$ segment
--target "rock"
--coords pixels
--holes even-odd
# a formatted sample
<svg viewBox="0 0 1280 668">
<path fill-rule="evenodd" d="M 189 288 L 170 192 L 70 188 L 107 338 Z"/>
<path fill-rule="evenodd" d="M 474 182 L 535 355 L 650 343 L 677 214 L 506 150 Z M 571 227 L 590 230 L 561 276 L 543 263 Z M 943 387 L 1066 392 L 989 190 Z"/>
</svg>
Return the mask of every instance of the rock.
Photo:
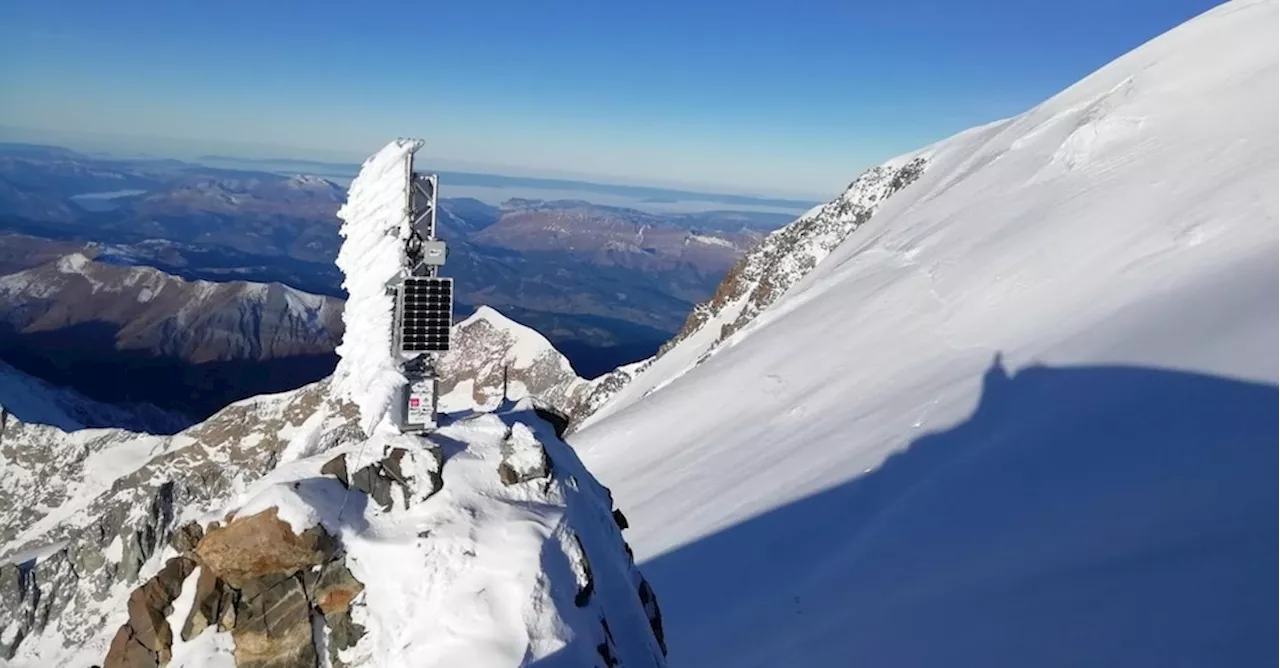
<svg viewBox="0 0 1280 668">
<path fill-rule="evenodd" d="M 570 417 L 557 409 L 548 405 L 544 405 L 539 402 L 534 409 L 536 415 L 551 424 L 558 438 L 563 439 L 570 425 Z"/>
<path fill-rule="evenodd" d="M 323 614 L 327 616 L 334 613 L 347 611 L 350 607 L 352 600 L 362 592 L 365 587 L 351 573 L 345 564 L 345 559 L 325 564 L 316 578 L 315 584 L 310 588 L 313 605 Z"/>
<path fill-rule="evenodd" d="M 542 445 L 527 426 L 517 421 L 512 427 L 510 432 L 501 447 L 501 461 L 498 468 L 499 476 L 504 485 L 512 485 L 531 480 L 547 478 L 551 471 L 551 464 Z"/>
<path fill-rule="evenodd" d="M 344 454 L 338 456 L 324 464 L 320 469 L 320 473 L 326 475 L 333 475 L 342 483 L 344 487 L 349 487 L 348 473 L 346 463 L 346 456 Z"/>
<path fill-rule="evenodd" d="M 341 455 L 326 463 L 321 469 L 321 473 L 334 476 L 346 486 L 363 492 L 371 498 L 385 511 L 394 508 L 398 497 L 402 506 L 406 508 L 414 502 L 425 500 L 442 488 L 443 483 L 440 472 L 443 462 L 438 448 L 411 449 L 392 447 L 381 461 L 367 465 L 349 476 L 346 455 Z M 400 490 L 399 494 L 394 493 L 396 488 Z"/>
<path fill-rule="evenodd" d="M 170 539 L 170 543 L 173 548 L 181 554 L 185 555 L 191 553 L 199 543 L 204 535 L 204 531 L 199 523 L 193 521 L 185 524 L 174 532 Z"/>
<path fill-rule="evenodd" d="M 340 659 L 339 655 L 341 651 L 355 646 L 365 633 L 366 629 L 352 620 L 350 609 L 325 614 L 325 623 L 329 630 L 328 653 L 331 665 L 335 668 L 345 668 L 347 664 Z"/>
<path fill-rule="evenodd" d="M 232 632 L 235 645 L 235 659 L 237 668 L 316 668 L 317 656 L 313 642 L 312 611 L 300 576 L 275 573 L 245 580 L 236 607 L 236 626 Z"/>
<path fill-rule="evenodd" d="M 639 597 L 645 612 L 649 620 L 651 629 L 655 638 L 659 645 L 664 656 L 668 655 L 665 640 L 661 612 L 656 598 L 650 585 L 647 580 L 642 578 L 638 592 Z"/>
<path fill-rule="evenodd" d="M 133 639 L 158 656 L 161 663 L 167 663 L 169 653 L 172 646 L 172 632 L 165 618 L 172 612 L 172 603 L 180 594 L 184 580 L 195 569 L 195 563 L 184 557 L 174 557 L 167 562 L 160 572 L 131 593 L 128 602 L 129 623 Z"/>
<path fill-rule="evenodd" d="M 392 506 L 391 486 L 392 480 L 389 476 L 385 475 L 381 463 L 373 463 L 359 470 L 351 477 L 351 487 L 364 492 L 372 498 L 384 510 L 390 510 Z"/>
<path fill-rule="evenodd" d="M 211 569 L 202 568 L 197 583 L 195 596 L 189 613 L 181 631 L 181 636 L 184 641 L 189 641 L 210 626 L 217 625 L 220 630 L 226 630 L 234 625 L 234 606 L 239 594 L 215 575 Z M 230 614 L 230 626 L 223 621 Z"/>
<path fill-rule="evenodd" d="M 291 575 L 300 571 L 326 562 L 337 548 L 336 542 L 322 526 L 315 526 L 298 535 L 294 533 L 290 525 L 278 518 L 277 509 L 273 507 L 255 515 L 235 518 L 225 526 L 210 530 L 195 550 L 203 566 L 235 588 L 244 590 L 246 582 L 267 574 Z"/>
<path fill-rule="evenodd" d="M 106 659 L 103 664 L 103 668 L 159 668 L 160 664 L 156 654 L 142 645 L 134 635 L 129 624 L 120 626 L 110 645 Z"/>
</svg>

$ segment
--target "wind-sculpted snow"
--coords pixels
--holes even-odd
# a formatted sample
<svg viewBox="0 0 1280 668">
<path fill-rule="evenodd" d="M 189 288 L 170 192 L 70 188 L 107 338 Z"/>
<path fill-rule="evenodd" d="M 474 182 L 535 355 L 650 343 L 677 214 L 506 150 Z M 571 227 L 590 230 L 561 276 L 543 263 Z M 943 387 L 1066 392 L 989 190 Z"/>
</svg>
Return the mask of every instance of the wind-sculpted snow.
<svg viewBox="0 0 1280 668">
<path fill-rule="evenodd" d="M 690 358 L 650 378 L 663 360 L 706 333 L 702 327 L 625 388 L 663 388 L 601 412 L 569 440 L 628 512 L 636 554 L 663 600 L 673 659 L 698 666 L 878 665 L 1044 666 L 1271 665 L 1275 617 L 1267 583 L 1274 581 L 1278 264 L 1277 2 L 1227 2 L 1131 52 L 1022 115 L 970 130 L 931 147 L 928 168 L 701 364 Z"/>
<path fill-rule="evenodd" d="M 407 182 L 404 159 L 421 145 L 421 141 L 401 139 L 390 143 L 364 163 L 360 173 L 350 186 L 347 201 L 337 213 L 343 221 L 340 232 L 344 239 L 336 261 L 344 276 L 343 287 L 349 292 L 343 314 L 344 331 L 342 343 L 335 349 L 340 358 L 335 374 L 337 391 L 360 407 L 362 428 L 370 435 L 388 411 L 394 390 L 406 381 L 400 369 L 400 360 L 391 348 L 395 299 L 386 291 L 405 263 L 403 245 L 408 236 Z"/>
</svg>

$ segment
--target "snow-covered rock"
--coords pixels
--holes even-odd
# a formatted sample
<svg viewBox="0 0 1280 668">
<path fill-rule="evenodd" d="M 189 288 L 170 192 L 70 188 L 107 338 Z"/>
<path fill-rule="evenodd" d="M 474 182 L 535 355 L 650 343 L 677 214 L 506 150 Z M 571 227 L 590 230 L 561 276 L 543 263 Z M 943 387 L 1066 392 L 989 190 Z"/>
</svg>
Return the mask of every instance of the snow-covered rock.
<svg viewBox="0 0 1280 668">
<path fill-rule="evenodd" d="M 516 401 L 530 396 L 566 414 L 571 412 L 589 389 L 589 383 L 578 376 L 567 359 L 548 340 L 535 330 L 510 319 L 491 307 L 481 306 L 469 317 L 455 324 L 452 337 L 453 349 L 441 357 L 439 364 L 441 375 L 441 410 L 454 411 L 473 409 L 491 410 L 505 400 Z"/>
<path fill-rule="evenodd" d="M 683 362 L 643 382 L 661 389 L 602 413 L 569 440 L 627 511 L 637 558 L 661 594 L 672 657 L 695 666 L 872 665 L 1044 666 L 1268 665 L 1274 658 L 1275 493 L 1278 311 L 1277 1 L 1229 1 L 1130 52 L 1024 114 L 965 132 L 930 148 L 927 169 L 769 306 L 687 373 Z"/>
</svg>

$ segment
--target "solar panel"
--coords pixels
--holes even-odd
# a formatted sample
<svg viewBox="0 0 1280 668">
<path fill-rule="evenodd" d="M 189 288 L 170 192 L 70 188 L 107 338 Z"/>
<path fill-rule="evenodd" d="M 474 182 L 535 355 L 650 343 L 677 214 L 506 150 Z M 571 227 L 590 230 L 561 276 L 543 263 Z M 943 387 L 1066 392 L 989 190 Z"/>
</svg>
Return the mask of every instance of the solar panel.
<svg viewBox="0 0 1280 668">
<path fill-rule="evenodd" d="M 437 277 L 407 277 L 401 288 L 401 351 L 408 353 L 431 352 L 444 352 L 450 349 L 450 330 L 452 323 L 453 279 Z"/>
</svg>

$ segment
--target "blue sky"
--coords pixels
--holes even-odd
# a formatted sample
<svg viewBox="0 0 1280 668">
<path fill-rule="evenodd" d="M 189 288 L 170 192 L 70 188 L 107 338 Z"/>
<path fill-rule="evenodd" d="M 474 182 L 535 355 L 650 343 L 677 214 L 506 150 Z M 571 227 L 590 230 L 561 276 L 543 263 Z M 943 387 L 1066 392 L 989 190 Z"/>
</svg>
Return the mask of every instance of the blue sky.
<svg viewBox="0 0 1280 668">
<path fill-rule="evenodd" d="M 1200 0 L 952 1 L 939 0 L 742 2 L 565 0 L 428 2 L 236 0 L 5 0 L 0 12 L 0 125 L 61 133 L 151 152 L 221 152 L 253 157 L 360 158 L 398 135 L 426 138 L 424 153 L 446 166 L 774 194 L 832 195 L 867 166 L 964 129 L 1023 111 L 1125 52 L 1217 4 Z"/>
</svg>

